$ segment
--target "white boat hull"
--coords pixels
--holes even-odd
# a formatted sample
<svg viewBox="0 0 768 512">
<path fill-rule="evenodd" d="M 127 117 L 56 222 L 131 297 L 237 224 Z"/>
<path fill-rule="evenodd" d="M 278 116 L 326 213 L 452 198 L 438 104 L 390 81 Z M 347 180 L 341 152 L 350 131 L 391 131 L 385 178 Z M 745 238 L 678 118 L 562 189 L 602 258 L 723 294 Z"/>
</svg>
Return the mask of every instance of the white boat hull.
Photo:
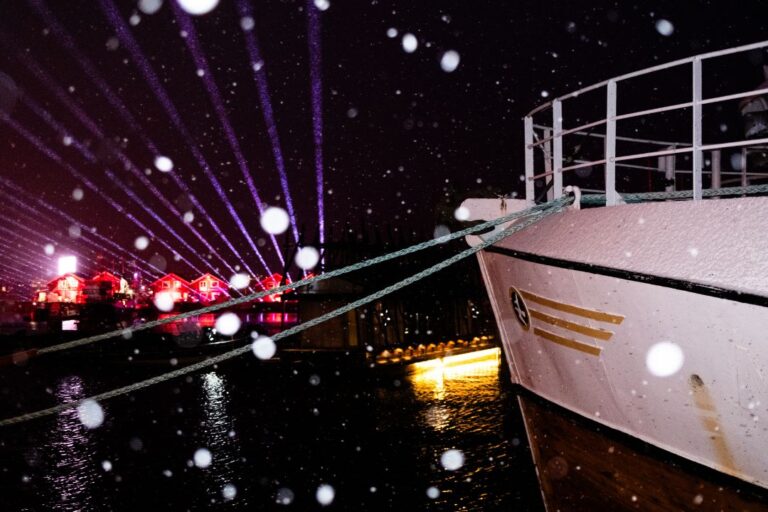
<svg viewBox="0 0 768 512">
<path fill-rule="evenodd" d="M 767 236 L 751 240 L 734 228 L 734 222 L 760 226 L 768 216 L 768 198 L 751 198 L 718 201 L 632 205 L 562 213 L 509 237 L 478 256 L 484 279 L 492 302 L 513 380 L 536 394 L 584 416 L 682 456 L 764 487 L 768 487 L 768 295 L 763 291 L 768 281 L 768 267 L 765 263 Z M 652 349 L 672 344 L 681 350 L 679 362 L 674 351 L 662 358 L 660 369 L 647 359 Z M 669 254 L 657 259 L 645 247 L 650 243 L 674 254 L 676 265 L 666 264 Z M 626 233 L 626 225 L 639 219 L 655 228 L 645 233 Z M 691 229 L 689 213 L 706 223 L 707 229 Z M 675 368 L 675 362 L 683 364 L 669 376 L 658 376 Z M 484 209 L 471 201 L 464 203 L 476 211 Z M 731 286 L 725 287 L 723 281 L 734 275 Z M 724 248 L 709 254 L 711 247 Z"/>
</svg>

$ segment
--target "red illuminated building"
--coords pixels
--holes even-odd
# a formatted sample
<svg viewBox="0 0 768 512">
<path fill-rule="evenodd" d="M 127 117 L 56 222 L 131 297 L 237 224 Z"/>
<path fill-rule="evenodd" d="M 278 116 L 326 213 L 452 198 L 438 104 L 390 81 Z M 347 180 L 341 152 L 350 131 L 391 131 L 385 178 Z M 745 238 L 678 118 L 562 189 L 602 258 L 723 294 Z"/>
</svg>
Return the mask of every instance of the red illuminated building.
<svg viewBox="0 0 768 512">
<path fill-rule="evenodd" d="M 277 287 L 281 285 L 283 279 L 283 275 L 279 273 L 275 273 L 271 275 L 260 281 L 265 290 L 269 290 Z M 277 293 L 265 296 L 262 300 L 265 302 L 280 302 L 282 293 Z M 292 281 L 286 278 L 286 285 Z"/>
<path fill-rule="evenodd" d="M 155 294 L 162 292 L 170 293 L 173 298 L 174 302 L 184 302 L 188 300 L 192 289 L 189 282 L 175 274 L 169 273 L 149 285 L 154 295 Z"/>
<path fill-rule="evenodd" d="M 121 293 L 121 279 L 109 272 L 104 271 L 99 273 L 91 279 L 87 281 L 84 292 L 87 300 L 108 300 L 113 299 L 115 295 Z"/>
<path fill-rule="evenodd" d="M 209 273 L 207 273 L 192 281 L 189 285 L 200 302 L 206 302 L 211 303 L 229 299 L 228 287 L 227 283 Z"/>
<path fill-rule="evenodd" d="M 68 273 L 54 279 L 47 284 L 47 293 L 45 297 L 45 301 L 50 302 L 64 302 L 68 303 L 81 304 L 85 303 L 85 291 L 86 283 L 84 279 L 72 273 Z"/>
</svg>

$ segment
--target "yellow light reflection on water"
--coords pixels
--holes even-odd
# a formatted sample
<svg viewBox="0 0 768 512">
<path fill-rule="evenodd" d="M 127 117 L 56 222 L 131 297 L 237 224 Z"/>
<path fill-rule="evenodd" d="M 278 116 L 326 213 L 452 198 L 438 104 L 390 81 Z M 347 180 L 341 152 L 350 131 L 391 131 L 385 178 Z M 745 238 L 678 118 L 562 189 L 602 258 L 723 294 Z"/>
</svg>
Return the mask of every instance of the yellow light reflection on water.
<svg viewBox="0 0 768 512">
<path fill-rule="evenodd" d="M 477 424 L 477 417 L 468 417 L 461 411 L 462 407 L 457 410 L 454 404 L 469 404 L 493 398 L 497 394 L 498 372 L 500 361 L 500 348 L 493 348 L 415 363 L 408 367 L 411 372 L 408 377 L 417 399 L 429 405 L 424 412 L 423 421 L 436 431 L 443 431 L 456 425 L 460 425 L 462 430 L 482 429 L 483 425 Z"/>
</svg>

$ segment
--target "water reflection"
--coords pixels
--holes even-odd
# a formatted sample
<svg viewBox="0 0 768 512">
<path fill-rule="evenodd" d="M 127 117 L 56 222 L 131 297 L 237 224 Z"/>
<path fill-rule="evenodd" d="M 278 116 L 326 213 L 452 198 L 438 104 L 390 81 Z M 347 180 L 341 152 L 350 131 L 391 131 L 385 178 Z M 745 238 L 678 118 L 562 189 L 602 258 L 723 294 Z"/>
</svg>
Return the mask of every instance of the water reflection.
<svg viewBox="0 0 768 512">
<path fill-rule="evenodd" d="M 228 501 L 236 498 L 238 484 L 235 480 L 236 473 L 235 468 L 241 458 L 234 420 L 229 410 L 230 406 L 230 395 L 225 375 L 214 372 L 209 372 L 201 376 L 203 395 L 203 417 L 201 423 L 202 431 L 201 447 L 209 450 L 212 455 L 212 463 L 205 469 L 207 486 L 210 496 L 216 496 L 221 500 Z"/>
<path fill-rule="evenodd" d="M 47 436 L 50 441 L 45 447 L 46 467 L 44 478 L 50 491 L 47 495 L 47 508 L 55 510 L 92 510 L 96 504 L 93 493 L 93 487 L 99 476 L 96 470 L 94 434 L 83 426 L 75 409 L 69 409 L 59 414 L 54 430 Z M 78 400 L 85 396 L 82 378 L 71 376 L 61 380 L 56 387 L 55 395 L 60 403 Z"/>
<path fill-rule="evenodd" d="M 470 431 L 489 427 L 488 423 L 488 415 L 477 415 L 472 406 L 478 402 L 495 399 L 498 395 L 498 370 L 500 362 L 499 349 L 495 348 L 443 359 L 436 359 L 412 365 L 413 372 L 409 376 L 416 399 L 428 405 L 422 412 L 422 420 L 425 425 L 438 432 L 451 428 L 460 431 Z M 457 410 L 456 404 L 461 405 Z"/>
</svg>

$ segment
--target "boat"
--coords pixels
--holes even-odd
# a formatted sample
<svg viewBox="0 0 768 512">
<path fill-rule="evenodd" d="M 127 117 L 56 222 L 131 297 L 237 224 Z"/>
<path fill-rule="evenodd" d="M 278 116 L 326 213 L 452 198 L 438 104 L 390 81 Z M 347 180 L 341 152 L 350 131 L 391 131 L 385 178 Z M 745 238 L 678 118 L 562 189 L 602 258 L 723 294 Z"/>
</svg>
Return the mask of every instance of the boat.
<svg viewBox="0 0 768 512">
<path fill-rule="evenodd" d="M 546 510 L 576 511 L 675 510 L 690 510 L 718 512 L 729 511 L 765 511 L 768 507 L 768 491 L 670 454 L 615 431 L 595 430 L 590 422 L 526 392 L 521 390 L 517 397 L 526 429 L 527 437 Z"/>
<path fill-rule="evenodd" d="M 767 173 L 747 166 L 765 153 L 768 137 L 765 131 L 732 137 L 709 125 L 745 99 L 768 95 L 768 88 L 705 96 L 703 91 L 728 89 L 720 74 L 708 82 L 703 70 L 715 70 L 728 57 L 745 66 L 753 52 L 764 53 L 768 40 L 687 58 L 618 76 L 559 97 L 535 109 L 524 117 L 525 198 L 469 199 L 462 204 L 469 212 L 469 220 L 490 220 L 532 207 L 539 199 L 564 202 L 571 195 L 573 203 L 480 251 L 477 257 L 498 325 L 503 349 L 513 382 L 541 397 L 579 415 L 687 459 L 762 487 L 768 487 L 768 342 L 768 236 L 765 231 L 768 208 L 766 186 L 757 185 Z M 649 100 L 658 86 L 684 89 L 687 101 L 632 110 L 626 108 Z M 688 141 L 659 140 L 663 131 L 683 122 Z M 585 101 L 594 121 L 564 117 L 564 113 L 579 111 L 569 103 Z M 654 132 L 650 139 L 624 129 L 625 123 Z M 466 237 L 475 246 L 491 234 Z M 741 188 L 721 187 L 732 178 Z M 582 149 L 595 140 L 588 157 Z M 563 150 L 585 144 L 580 152 Z M 600 175 L 581 172 L 602 168 Z M 507 229 L 516 219 L 495 229 Z"/>
</svg>

